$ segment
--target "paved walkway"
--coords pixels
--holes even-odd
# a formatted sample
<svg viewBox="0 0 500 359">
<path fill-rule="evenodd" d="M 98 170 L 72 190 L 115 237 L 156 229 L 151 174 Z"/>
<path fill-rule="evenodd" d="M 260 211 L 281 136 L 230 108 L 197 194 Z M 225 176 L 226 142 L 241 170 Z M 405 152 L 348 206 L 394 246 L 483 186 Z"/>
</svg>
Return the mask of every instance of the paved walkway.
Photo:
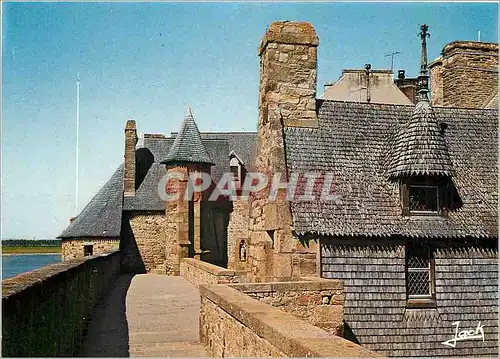
<svg viewBox="0 0 500 359">
<path fill-rule="evenodd" d="M 195 357 L 206 356 L 205 351 L 199 343 L 199 313 L 200 301 L 198 289 L 182 278 L 150 274 L 140 275 L 122 275 L 118 278 L 115 286 L 107 297 L 96 309 L 89 324 L 88 332 L 83 344 L 82 355 L 88 357 L 123 357 L 128 356 L 151 357 Z"/>
</svg>

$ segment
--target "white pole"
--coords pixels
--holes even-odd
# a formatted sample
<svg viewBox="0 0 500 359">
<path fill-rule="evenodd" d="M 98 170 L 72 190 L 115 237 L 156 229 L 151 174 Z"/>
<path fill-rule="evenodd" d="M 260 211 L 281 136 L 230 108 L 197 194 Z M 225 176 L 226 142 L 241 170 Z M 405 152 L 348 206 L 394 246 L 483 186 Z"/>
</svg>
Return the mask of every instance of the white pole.
<svg viewBox="0 0 500 359">
<path fill-rule="evenodd" d="M 79 90 L 80 86 L 79 77 L 79 73 L 78 71 L 77 78 L 77 97 L 76 118 L 76 177 L 75 194 L 76 192 L 75 201 L 75 216 L 79 215 L 78 214 L 78 191 L 79 169 Z"/>
<path fill-rule="evenodd" d="M 481 34 L 480 30 L 479 32 L 478 30 L 478 42 L 482 41 L 480 40 Z"/>
</svg>

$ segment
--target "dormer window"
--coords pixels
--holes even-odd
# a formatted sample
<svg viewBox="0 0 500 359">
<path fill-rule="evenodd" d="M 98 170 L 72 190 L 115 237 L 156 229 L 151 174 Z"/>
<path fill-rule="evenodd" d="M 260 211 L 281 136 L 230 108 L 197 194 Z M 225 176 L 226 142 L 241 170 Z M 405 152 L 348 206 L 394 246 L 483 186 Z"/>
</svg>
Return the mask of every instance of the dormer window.
<svg viewBox="0 0 500 359">
<path fill-rule="evenodd" d="M 246 171 L 242 161 L 241 160 L 234 152 L 235 151 L 231 151 L 230 156 L 230 169 L 233 175 L 233 177 L 235 181 L 235 186 L 238 192 L 238 194 L 241 189 L 241 187 L 244 182 L 245 178 Z"/>
<path fill-rule="evenodd" d="M 437 214 L 439 210 L 439 187 L 436 185 L 417 185 L 409 184 L 408 187 L 409 209 L 410 214 L 427 213 L 433 213 Z"/>
<path fill-rule="evenodd" d="M 446 215 L 446 210 L 448 207 L 448 190 L 449 179 L 445 177 L 433 176 L 415 176 L 402 179 L 400 188 L 401 194 L 401 204 L 403 216 L 441 216 Z"/>
<path fill-rule="evenodd" d="M 241 185 L 241 167 L 236 157 L 234 157 L 230 159 L 230 169 L 233 175 L 235 182 L 236 189 L 239 189 Z"/>
</svg>

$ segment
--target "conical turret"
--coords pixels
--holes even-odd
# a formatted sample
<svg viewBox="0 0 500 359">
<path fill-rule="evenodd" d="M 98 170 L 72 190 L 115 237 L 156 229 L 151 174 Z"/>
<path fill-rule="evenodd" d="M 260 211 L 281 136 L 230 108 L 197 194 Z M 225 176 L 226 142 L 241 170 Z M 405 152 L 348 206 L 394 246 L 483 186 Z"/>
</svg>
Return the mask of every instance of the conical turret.
<svg viewBox="0 0 500 359">
<path fill-rule="evenodd" d="M 190 108 L 189 107 L 187 113 L 182 123 L 181 127 L 167 156 L 161 163 L 168 165 L 173 165 L 191 163 L 214 165 L 214 163 L 203 144 L 199 130 L 196 124 Z"/>
</svg>

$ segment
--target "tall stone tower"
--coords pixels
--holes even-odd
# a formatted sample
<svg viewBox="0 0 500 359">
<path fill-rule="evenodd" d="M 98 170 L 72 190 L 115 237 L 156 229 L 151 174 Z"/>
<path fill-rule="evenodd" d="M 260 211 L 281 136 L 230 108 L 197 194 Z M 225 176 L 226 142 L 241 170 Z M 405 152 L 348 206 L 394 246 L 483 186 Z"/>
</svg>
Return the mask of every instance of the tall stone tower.
<svg viewBox="0 0 500 359">
<path fill-rule="evenodd" d="M 268 28 L 259 47 L 260 68 L 259 120 L 258 129 L 259 137 L 255 168 L 259 172 L 266 174 L 270 183 L 276 173 L 281 173 L 282 182 L 287 181 L 283 139 L 284 126 L 293 126 L 314 128 L 318 127 L 316 109 L 317 49 L 319 41 L 312 24 L 303 22 L 274 22 Z M 262 281 L 295 277 L 315 272 L 316 247 L 303 248 L 291 233 L 292 218 L 285 191 L 280 191 L 275 201 L 270 201 L 267 196 L 268 192 L 264 190 L 251 197 L 250 230 L 248 261 L 249 274 L 252 280 Z"/>
<path fill-rule="evenodd" d="M 429 65 L 431 80 L 431 102 L 433 106 L 441 106 L 475 108 L 483 108 L 487 103 L 498 91 L 498 44 L 468 41 L 454 41 L 444 47 L 441 56 Z"/>
<path fill-rule="evenodd" d="M 210 168 L 214 163 L 202 142 L 201 136 L 190 109 L 189 109 L 178 133 L 166 157 L 161 163 L 166 165 L 167 174 L 175 173 L 176 177 L 170 180 L 168 186 L 168 193 L 177 197 L 172 200 L 166 201 L 166 217 L 173 219 L 166 227 L 166 264 L 167 274 L 179 275 L 179 266 L 181 259 L 190 256 L 198 258 L 201 252 L 202 228 L 202 209 L 203 203 L 206 198 L 206 192 L 194 192 L 192 199 L 186 199 L 185 194 L 189 185 L 188 176 L 194 172 L 202 172 L 210 174 Z"/>
</svg>

